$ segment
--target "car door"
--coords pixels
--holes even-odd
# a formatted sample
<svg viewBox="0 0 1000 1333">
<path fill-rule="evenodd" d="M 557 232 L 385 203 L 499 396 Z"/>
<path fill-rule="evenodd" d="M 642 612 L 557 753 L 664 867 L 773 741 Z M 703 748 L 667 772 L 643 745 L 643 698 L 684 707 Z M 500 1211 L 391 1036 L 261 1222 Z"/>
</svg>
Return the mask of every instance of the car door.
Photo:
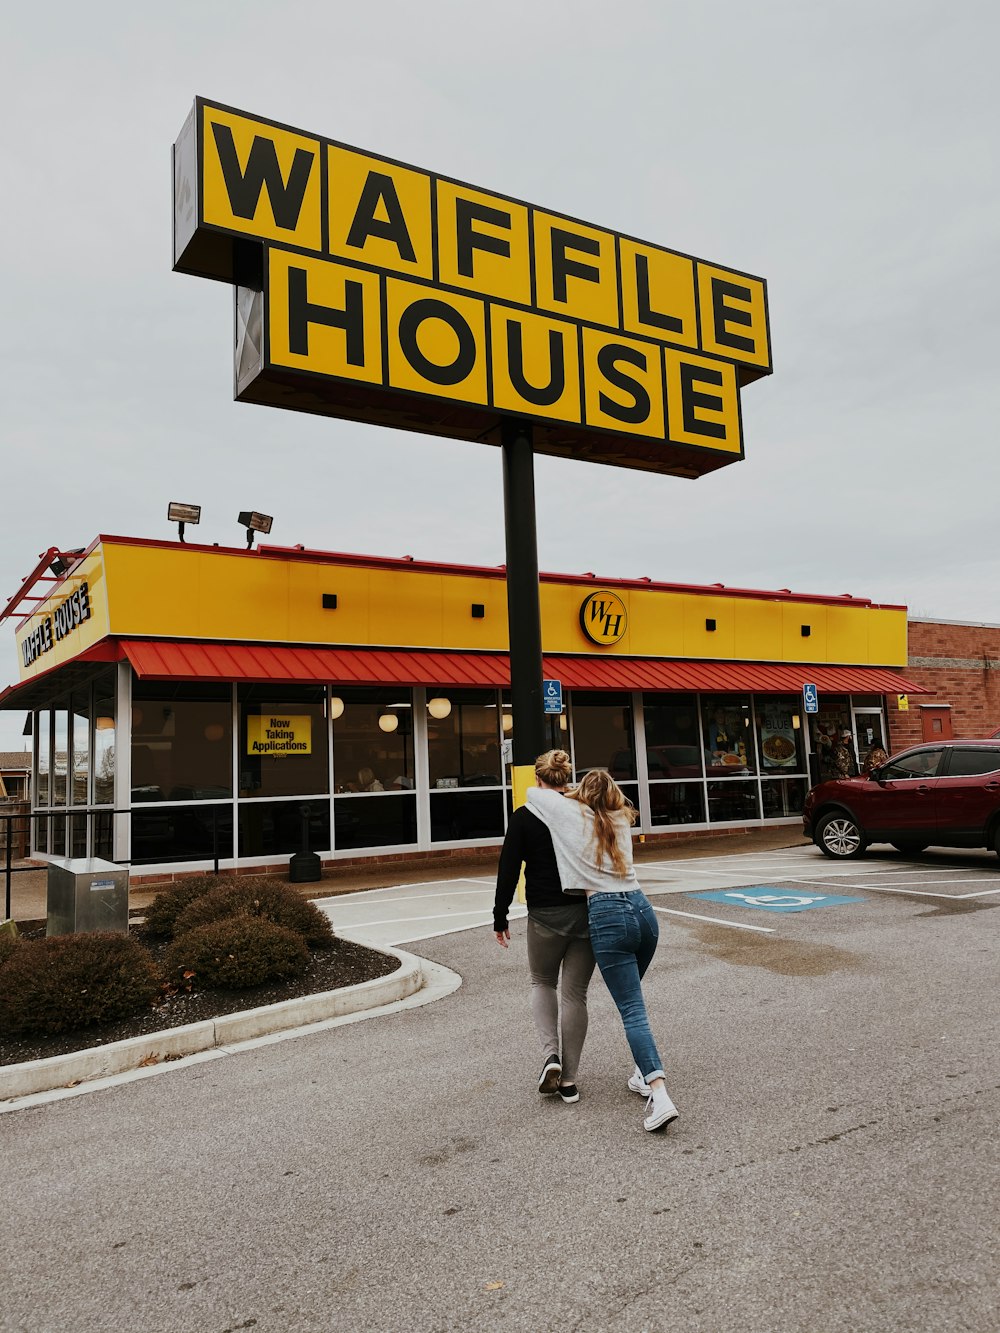
<svg viewBox="0 0 1000 1333">
<path fill-rule="evenodd" d="M 986 827 L 1000 807 L 1000 747 L 957 745 L 950 749 L 936 781 L 935 800 L 940 837 L 955 845 L 984 846 Z"/>
<path fill-rule="evenodd" d="M 861 799 L 861 817 L 870 838 L 894 842 L 910 840 L 931 842 L 936 835 L 937 822 L 935 804 L 937 776 L 943 752 L 942 747 L 928 747 L 907 752 L 883 766 L 866 782 Z"/>
</svg>

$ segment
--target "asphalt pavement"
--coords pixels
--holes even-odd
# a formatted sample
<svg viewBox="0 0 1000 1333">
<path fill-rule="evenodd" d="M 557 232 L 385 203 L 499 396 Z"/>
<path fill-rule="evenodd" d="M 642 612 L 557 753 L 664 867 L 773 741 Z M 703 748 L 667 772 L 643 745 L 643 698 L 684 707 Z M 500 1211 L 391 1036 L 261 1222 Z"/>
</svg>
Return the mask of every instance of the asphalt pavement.
<svg viewBox="0 0 1000 1333">
<path fill-rule="evenodd" d="M 397 928 L 417 934 L 441 911 L 434 894 L 471 892 L 470 916 L 437 921 L 444 933 L 407 946 L 462 975 L 462 988 L 438 1002 L 0 1117 L 5 1166 L 2 1329 L 230 1333 L 234 1330 L 706 1330 L 877 1333 L 912 1329 L 994 1331 L 998 1325 L 995 1126 L 1000 1112 L 997 1007 L 1000 871 L 993 856 L 932 853 L 911 862 L 889 853 L 837 864 L 804 847 L 746 855 L 644 863 L 641 873 L 664 929 L 645 992 L 680 1117 L 664 1134 L 642 1131 L 643 1102 L 624 1087 L 631 1066 L 616 1011 L 596 976 L 578 1106 L 541 1098 L 535 1089 L 539 1056 L 530 1025 L 522 920 L 506 953 L 480 918 L 484 883 L 411 885 L 341 901 L 366 912 L 419 918 Z"/>
</svg>

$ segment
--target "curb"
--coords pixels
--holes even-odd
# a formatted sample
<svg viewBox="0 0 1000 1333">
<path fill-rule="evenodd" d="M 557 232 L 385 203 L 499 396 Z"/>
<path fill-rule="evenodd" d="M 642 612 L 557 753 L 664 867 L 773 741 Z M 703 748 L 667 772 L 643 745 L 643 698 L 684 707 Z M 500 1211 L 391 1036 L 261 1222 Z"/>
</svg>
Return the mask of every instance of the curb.
<svg viewBox="0 0 1000 1333">
<path fill-rule="evenodd" d="M 276 1033 L 390 1005 L 417 993 L 425 984 L 421 958 L 385 946 L 376 951 L 398 960 L 401 966 L 388 975 L 336 990 L 309 995 L 72 1053 L 0 1067 L 0 1102 L 127 1072 L 135 1069 Z"/>
</svg>

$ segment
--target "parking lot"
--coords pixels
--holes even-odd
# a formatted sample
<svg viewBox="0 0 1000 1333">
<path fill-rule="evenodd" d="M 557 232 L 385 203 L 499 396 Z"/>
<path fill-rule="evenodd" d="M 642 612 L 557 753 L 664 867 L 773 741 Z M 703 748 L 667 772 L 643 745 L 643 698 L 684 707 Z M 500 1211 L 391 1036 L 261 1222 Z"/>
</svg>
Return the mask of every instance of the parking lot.
<svg viewBox="0 0 1000 1333">
<path fill-rule="evenodd" d="M 833 861 L 810 845 L 800 847 L 725 855 L 664 860 L 644 859 L 637 864 L 638 879 L 659 914 L 668 919 L 707 922 L 720 928 L 774 935 L 803 929 L 788 919 L 809 911 L 812 926 L 820 909 L 860 907 L 874 895 L 891 894 L 912 901 L 940 902 L 942 910 L 963 911 L 962 904 L 988 903 L 1000 893 L 1000 858 L 984 851 L 930 851 L 914 859 L 888 849 L 876 848 L 857 860 Z M 442 935 L 478 928 L 490 923 L 495 880 L 488 875 L 475 875 L 394 886 L 320 901 L 339 933 L 370 943 L 401 946 Z M 524 916 L 525 909 L 514 903 L 511 920 Z"/>
<path fill-rule="evenodd" d="M 285 1041 L 0 1117 L 8 1159 L 32 1188 L 8 1191 L 6 1259 L 12 1278 L 0 1309 L 0 1329 L 189 1330 L 465 1329 L 856 1333 L 925 1329 L 994 1333 L 997 1302 L 995 1123 L 1000 1112 L 997 1007 L 1000 863 L 984 853 L 938 853 L 907 861 L 889 850 L 837 864 L 806 845 L 769 852 L 642 862 L 638 871 L 665 928 L 644 988 L 680 1117 L 664 1135 L 641 1130 L 642 1102 L 624 1087 L 630 1064 L 617 1013 L 596 977 L 577 1106 L 538 1097 L 522 921 L 513 920 L 511 949 L 499 950 L 490 934 L 491 879 L 485 875 L 392 887 L 325 902 L 342 933 L 402 944 L 461 975 L 462 987 L 433 1004 Z"/>
</svg>

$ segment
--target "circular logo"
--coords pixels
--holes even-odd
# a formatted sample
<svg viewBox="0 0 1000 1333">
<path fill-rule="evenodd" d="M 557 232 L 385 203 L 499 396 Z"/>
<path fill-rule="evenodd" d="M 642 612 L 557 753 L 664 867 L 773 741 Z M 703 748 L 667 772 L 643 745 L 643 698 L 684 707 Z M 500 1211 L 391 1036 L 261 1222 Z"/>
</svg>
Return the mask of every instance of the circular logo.
<svg viewBox="0 0 1000 1333">
<path fill-rule="evenodd" d="M 585 635 L 594 643 L 600 646 L 607 646 L 618 642 L 626 632 L 628 620 L 626 607 L 620 596 L 611 592 L 602 590 L 591 593 L 582 604 L 580 611 L 580 624 Z"/>
</svg>

